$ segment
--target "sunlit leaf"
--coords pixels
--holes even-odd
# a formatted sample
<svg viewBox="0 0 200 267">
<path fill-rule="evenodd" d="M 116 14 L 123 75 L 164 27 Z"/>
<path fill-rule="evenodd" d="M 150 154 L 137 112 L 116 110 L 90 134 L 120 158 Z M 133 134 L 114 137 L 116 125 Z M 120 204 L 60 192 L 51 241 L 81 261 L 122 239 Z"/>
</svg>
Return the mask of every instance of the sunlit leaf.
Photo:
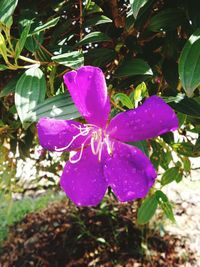
<svg viewBox="0 0 200 267">
<path fill-rule="evenodd" d="M 51 59 L 56 62 L 60 64 L 74 69 L 78 68 L 84 64 L 84 60 L 83 53 L 80 51 L 75 51 L 67 53 L 66 53 L 54 56 Z"/>
<path fill-rule="evenodd" d="M 21 76 L 16 85 L 15 96 L 15 103 L 17 111 L 24 128 L 27 128 L 29 124 L 25 124 L 30 116 L 31 112 L 36 106 L 39 103 L 43 102 L 45 97 L 46 89 L 46 83 L 44 75 L 40 68 L 36 67 L 32 67 L 34 68 L 29 69 Z"/>
<path fill-rule="evenodd" d="M 136 19 L 140 10 L 148 1 L 149 0 L 130 0 L 130 4 L 132 9 L 133 15 L 135 18 Z"/>
<path fill-rule="evenodd" d="M 182 84 L 185 91 L 188 96 L 191 97 L 194 91 L 200 84 L 200 74 L 199 76 L 200 70 L 200 30 L 198 29 L 191 35 L 189 39 L 186 43 L 181 53 L 179 61 L 179 73 Z"/>
</svg>

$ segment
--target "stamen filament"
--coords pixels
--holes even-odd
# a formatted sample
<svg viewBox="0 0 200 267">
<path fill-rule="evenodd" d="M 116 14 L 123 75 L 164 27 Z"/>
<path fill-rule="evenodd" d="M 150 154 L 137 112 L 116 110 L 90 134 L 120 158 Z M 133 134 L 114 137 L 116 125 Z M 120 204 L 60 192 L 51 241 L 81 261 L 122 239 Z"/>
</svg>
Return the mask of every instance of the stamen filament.
<svg viewBox="0 0 200 267">
<path fill-rule="evenodd" d="M 76 139 L 80 136 L 85 136 L 89 134 L 89 130 L 87 129 L 85 129 L 85 131 L 79 133 L 75 136 L 73 136 L 71 141 L 69 142 L 67 146 L 60 148 L 55 148 L 55 151 L 60 152 L 64 151 L 65 150 L 71 146 Z"/>
<path fill-rule="evenodd" d="M 82 143 L 81 146 L 81 148 L 79 156 L 77 159 L 74 160 L 71 158 L 75 156 L 73 155 L 72 154 L 70 151 L 69 158 L 70 163 L 74 164 L 75 163 L 79 162 L 82 156 L 84 147 L 84 143 Z M 78 153 L 77 151 L 76 155 Z"/>
</svg>

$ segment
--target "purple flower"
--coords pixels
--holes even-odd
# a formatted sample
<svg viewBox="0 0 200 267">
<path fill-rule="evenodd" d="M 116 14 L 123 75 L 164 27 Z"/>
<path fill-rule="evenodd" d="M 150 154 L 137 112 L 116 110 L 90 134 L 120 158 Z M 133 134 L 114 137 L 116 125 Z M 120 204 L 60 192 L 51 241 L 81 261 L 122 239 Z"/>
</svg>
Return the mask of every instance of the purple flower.
<svg viewBox="0 0 200 267">
<path fill-rule="evenodd" d="M 104 75 L 99 68 L 90 66 L 84 66 L 75 71 L 70 71 L 64 75 L 64 81 L 78 110 L 86 120 L 88 124 L 83 124 L 70 120 L 59 120 L 47 118 L 41 118 L 37 124 L 40 144 L 46 149 L 53 151 L 70 151 L 69 161 L 65 165 L 63 173 L 61 177 L 61 185 L 67 195 L 75 204 L 83 206 L 90 206 L 97 205 L 102 199 L 109 185 L 117 197 L 122 202 L 145 197 L 155 180 L 156 174 L 155 170 L 149 159 L 136 147 L 123 143 L 124 142 L 133 142 L 155 137 L 178 128 L 178 120 L 173 110 L 160 98 L 156 96 L 149 97 L 142 105 L 135 109 L 120 113 L 108 122 L 108 118 L 110 110 L 110 104 Z"/>
</svg>

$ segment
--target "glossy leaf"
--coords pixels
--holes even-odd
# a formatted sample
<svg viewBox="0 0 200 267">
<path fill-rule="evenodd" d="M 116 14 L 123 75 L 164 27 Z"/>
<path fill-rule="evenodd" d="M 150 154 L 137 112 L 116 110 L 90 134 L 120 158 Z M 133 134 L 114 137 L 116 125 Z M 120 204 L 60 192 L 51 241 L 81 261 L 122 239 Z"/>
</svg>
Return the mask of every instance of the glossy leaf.
<svg viewBox="0 0 200 267">
<path fill-rule="evenodd" d="M 31 35 L 44 31 L 55 26 L 56 26 L 56 25 L 58 22 L 60 18 L 61 17 L 58 17 L 54 18 L 50 20 L 44 24 L 35 28 L 33 31 L 32 33 L 31 31 Z"/>
<path fill-rule="evenodd" d="M 84 37 L 78 44 L 79 45 L 85 45 L 91 43 L 96 43 L 100 42 L 111 41 L 111 38 L 104 33 L 100 32 L 92 32 L 90 33 L 85 36 Z"/>
<path fill-rule="evenodd" d="M 24 47 L 25 43 L 29 33 L 31 24 L 27 24 L 23 31 L 22 32 L 20 38 L 17 43 L 16 45 L 15 52 L 15 59 L 17 59 L 22 51 Z"/>
<path fill-rule="evenodd" d="M 131 100 L 126 94 L 122 93 L 118 93 L 113 96 L 113 97 L 116 103 L 117 102 L 121 102 L 123 106 L 127 107 L 128 109 L 132 109 L 134 108 L 133 104 Z"/>
<path fill-rule="evenodd" d="M 96 16 L 90 19 L 87 19 L 84 24 L 84 27 L 96 26 L 97 25 L 108 23 L 112 23 L 112 20 L 109 18 L 103 15 L 99 15 L 97 16 Z"/>
<path fill-rule="evenodd" d="M 181 82 L 186 93 L 189 97 L 191 97 L 194 91 L 200 84 L 200 74 L 199 76 L 200 70 L 200 31 L 198 28 L 198 30 L 194 32 L 186 43 L 181 53 L 179 61 L 179 73 Z"/>
<path fill-rule="evenodd" d="M 68 93 L 67 93 L 59 95 L 55 96 L 54 96 L 46 100 L 42 103 L 36 106 L 33 111 L 32 113 L 31 120 L 36 122 L 39 118 L 46 117 L 61 119 L 74 119 L 80 117 L 80 115 L 75 106 L 71 98 Z"/>
<path fill-rule="evenodd" d="M 83 65 L 84 64 L 84 60 L 83 53 L 80 51 L 74 51 L 72 52 L 66 53 L 54 56 L 51 59 L 56 62 L 60 64 L 71 68 L 76 69 Z"/>
<path fill-rule="evenodd" d="M 149 24 L 148 29 L 155 32 L 164 31 L 169 31 L 174 30 L 183 22 L 184 22 L 185 17 L 183 12 L 181 9 L 169 8 L 161 11 L 152 17 Z"/>
<path fill-rule="evenodd" d="M 132 10 L 134 18 L 136 19 L 140 10 L 148 1 L 149 0 L 130 0 L 130 3 Z"/>
<path fill-rule="evenodd" d="M 1 0 L 0 3 L 0 22 L 4 24 L 7 24 L 9 22 L 10 16 L 12 16 L 13 13 L 18 3 L 18 0 Z"/>
<path fill-rule="evenodd" d="M 169 105 L 174 109 L 177 111 L 190 116 L 195 117 L 200 117 L 200 104 L 196 101 L 193 99 L 187 97 L 183 97 L 185 98 L 181 100 L 181 101 L 177 103 L 169 102 Z"/>
<path fill-rule="evenodd" d="M 92 62 L 92 65 L 100 67 L 105 65 L 114 59 L 116 55 L 115 51 L 111 49 L 101 48 L 96 48 L 89 50 L 85 55 L 84 54 L 86 62 Z"/>
<path fill-rule="evenodd" d="M 136 75 L 153 75 L 153 73 L 150 67 L 144 60 L 140 59 L 134 59 L 132 60 L 124 60 L 122 63 L 122 64 L 117 70 L 115 74 L 116 76 L 120 77 L 124 77 Z"/>
<path fill-rule="evenodd" d="M 21 76 L 16 85 L 15 96 L 15 103 L 17 111 L 24 128 L 28 128 L 27 127 L 29 124 L 26 123 L 31 115 L 32 110 L 36 107 L 37 104 L 43 102 L 45 97 L 46 89 L 46 83 L 44 75 L 40 68 L 36 67 L 29 69 Z"/>
<path fill-rule="evenodd" d="M 152 218 L 156 211 L 158 205 L 158 201 L 156 195 L 155 195 L 148 197 L 144 200 L 142 204 L 138 210 L 137 216 L 137 220 L 138 224 L 145 224 Z"/>
</svg>

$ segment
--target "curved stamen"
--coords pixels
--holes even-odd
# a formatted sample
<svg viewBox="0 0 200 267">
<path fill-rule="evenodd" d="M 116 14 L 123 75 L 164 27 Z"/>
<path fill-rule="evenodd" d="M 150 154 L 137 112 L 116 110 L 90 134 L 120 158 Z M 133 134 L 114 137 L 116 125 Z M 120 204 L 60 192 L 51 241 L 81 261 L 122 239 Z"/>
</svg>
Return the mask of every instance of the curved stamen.
<svg viewBox="0 0 200 267">
<path fill-rule="evenodd" d="M 82 156 L 84 147 L 84 143 L 82 143 L 81 146 L 81 148 L 79 156 L 77 159 L 73 160 L 72 157 L 74 157 L 78 152 L 74 155 L 72 152 L 70 152 L 69 157 L 70 164 L 71 162 L 73 164 L 79 162 Z"/>
<path fill-rule="evenodd" d="M 68 144 L 67 146 L 60 148 L 55 148 L 55 151 L 60 152 L 64 151 L 65 150 L 71 146 L 76 139 L 80 136 L 84 136 L 88 135 L 90 130 L 86 128 L 85 127 L 85 131 L 82 131 L 76 135 L 72 137 L 72 139 Z"/>
</svg>

